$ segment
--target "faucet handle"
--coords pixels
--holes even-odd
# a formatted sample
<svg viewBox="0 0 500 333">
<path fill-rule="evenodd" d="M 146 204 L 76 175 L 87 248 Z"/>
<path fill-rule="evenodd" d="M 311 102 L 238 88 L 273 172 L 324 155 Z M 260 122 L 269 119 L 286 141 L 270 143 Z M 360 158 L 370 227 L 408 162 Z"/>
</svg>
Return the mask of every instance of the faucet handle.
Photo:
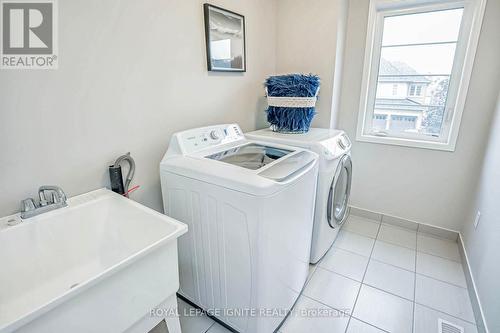
<svg viewBox="0 0 500 333">
<path fill-rule="evenodd" d="M 45 190 L 39 190 L 39 205 L 42 207 L 46 206 L 51 203 L 49 199 L 48 201 L 45 195 Z"/>
<path fill-rule="evenodd" d="M 51 194 L 51 203 L 55 204 L 62 203 L 66 201 L 66 199 L 65 195 L 63 196 L 61 196 L 58 192 L 54 191 L 52 191 Z"/>
<path fill-rule="evenodd" d="M 57 203 L 61 203 L 65 206 L 67 198 L 63 190 L 58 186 L 43 185 L 39 189 L 40 205 L 43 206 L 50 204 Z M 51 195 L 49 196 L 46 195 L 50 193 Z"/>
<path fill-rule="evenodd" d="M 28 198 L 21 201 L 21 212 L 26 212 L 31 211 L 36 209 L 35 203 L 33 199 L 32 198 Z"/>
</svg>

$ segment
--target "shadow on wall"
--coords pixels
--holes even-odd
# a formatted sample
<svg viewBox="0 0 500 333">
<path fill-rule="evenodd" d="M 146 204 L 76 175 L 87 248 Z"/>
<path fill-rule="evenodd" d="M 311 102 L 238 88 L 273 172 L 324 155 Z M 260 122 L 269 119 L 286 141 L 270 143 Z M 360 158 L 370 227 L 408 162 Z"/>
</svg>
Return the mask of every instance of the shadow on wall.
<svg viewBox="0 0 500 333">
<path fill-rule="evenodd" d="M 259 97 L 257 101 L 256 108 L 258 110 L 255 115 L 255 119 L 256 129 L 260 129 L 269 127 L 269 123 L 267 121 L 267 113 L 266 115 L 267 102 L 266 98 L 262 92 L 262 96 Z"/>
</svg>

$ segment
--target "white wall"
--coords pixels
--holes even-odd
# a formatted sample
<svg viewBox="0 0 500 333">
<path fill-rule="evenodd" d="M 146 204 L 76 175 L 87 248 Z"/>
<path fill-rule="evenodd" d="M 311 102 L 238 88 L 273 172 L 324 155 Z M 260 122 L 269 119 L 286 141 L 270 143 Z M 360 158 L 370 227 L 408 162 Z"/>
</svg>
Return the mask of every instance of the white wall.
<svg viewBox="0 0 500 333">
<path fill-rule="evenodd" d="M 500 251 L 500 177 L 500 94 L 499 96 L 496 113 L 492 126 L 492 130 L 481 174 L 477 199 L 463 229 L 464 242 L 469 259 L 472 272 L 484 313 L 489 332 L 500 332 L 500 269 L 498 255 Z M 481 215 L 477 229 L 474 229 L 473 222 L 479 209 Z"/>
<path fill-rule="evenodd" d="M 354 171 L 353 169 L 352 205 L 371 210 L 452 229 L 460 230 L 473 198 L 477 170 L 480 166 L 483 147 L 488 131 L 489 120 L 495 106 L 500 77 L 500 62 L 497 57 L 500 52 L 499 34 L 500 28 L 500 1 L 488 1 L 474 67 L 459 136 L 455 152 L 447 152 L 359 142 L 354 142 L 352 154 Z M 358 114 L 369 0 L 350 0 L 349 5 L 349 13 L 341 101 L 340 126 L 354 139 Z"/>
<path fill-rule="evenodd" d="M 316 106 L 317 114 L 311 126 L 328 128 L 336 109 L 332 112 L 332 107 L 337 107 L 341 87 L 334 85 L 334 81 L 340 82 L 342 66 L 338 66 L 342 61 L 343 40 L 344 36 L 348 4 L 347 0 L 277 0 L 277 35 L 276 68 L 278 74 L 299 73 L 311 73 L 319 75 L 321 79 L 320 96 Z"/>
<path fill-rule="evenodd" d="M 202 0 L 147 0 L 143 1 L 125 0 L 65 0 L 59 2 L 59 69 L 54 71 L 1 71 L 0 79 L 0 216 L 18 211 L 20 199 L 36 195 L 36 189 L 43 184 L 59 184 L 70 196 L 108 185 L 107 167 L 118 156 L 130 150 L 136 161 L 137 167 L 134 183 L 142 186 L 132 197 L 155 209 L 161 210 L 161 199 L 158 166 L 174 131 L 216 123 L 239 122 L 245 130 L 254 129 L 258 123 L 263 124 L 265 103 L 262 88 L 264 79 L 275 72 L 275 2 L 266 0 L 218 0 L 210 2 L 243 14 L 246 18 L 247 48 L 247 72 L 243 74 L 225 74 L 207 73 L 206 65 Z"/>
</svg>

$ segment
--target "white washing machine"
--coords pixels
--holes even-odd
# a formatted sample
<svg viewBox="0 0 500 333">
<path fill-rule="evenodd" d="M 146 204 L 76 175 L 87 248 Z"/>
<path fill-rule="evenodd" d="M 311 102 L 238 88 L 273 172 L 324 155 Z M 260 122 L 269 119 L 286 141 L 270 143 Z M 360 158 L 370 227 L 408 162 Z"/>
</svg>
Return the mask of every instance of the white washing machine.
<svg viewBox="0 0 500 333">
<path fill-rule="evenodd" d="M 317 128 L 312 128 L 305 134 L 285 134 L 274 132 L 268 128 L 244 134 L 247 138 L 290 145 L 311 150 L 319 155 L 319 171 L 315 209 L 314 226 L 310 261 L 315 264 L 322 258 L 334 242 L 340 228 L 348 216 L 348 202 L 350 194 L 352 175 L 352 162 L 350 157 L 351 141 L 345 132 L 340 130 Z"/>
<path fill-rule="evenodd" d="M 187 224 L 189 232 L 179 239 L 180 294 L 239 332 L 273 332 L 281 323 L 301 292 L 307 277 L 313 224 L 314 206 L 318 166 L 318 155 L 305 149 L 276 144 L 247 140 L 238 125 L 232 124 L 193 129 L 174 134 L 166 154 L 160 164 L 161 182 L 165 213 Z"/>
</svg>

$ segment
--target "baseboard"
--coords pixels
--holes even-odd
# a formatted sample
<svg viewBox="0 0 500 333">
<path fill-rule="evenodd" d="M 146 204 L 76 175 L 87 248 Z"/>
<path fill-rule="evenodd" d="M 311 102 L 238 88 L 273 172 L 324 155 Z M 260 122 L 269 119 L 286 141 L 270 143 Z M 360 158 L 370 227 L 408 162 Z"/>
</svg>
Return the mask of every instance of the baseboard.
<svg viewBox="0 0 500 333">
<path fill-rule="evenodd" d="M 455 241 L 458 241 L 459 236 L 459 232 L 457 231 L 428 224 L 418 222 L 378 212 L 375 212 L 354 206 L 350 206 L 350 214 L 351 214 L 376 220 L 386 224 L 394 225 L 400 227 L 416 231 L 422 233 L 431 234 L 431 235 Z"/>
<path fill-rule="evenodd" d="M 478 294 L 475 282 L 469 262 L 463 239 L 461 234 L 459 234 L 458 242 L 460 254 L 462 259 L 462 265 L 464 269 L 469 296 L 471 300 L 472 305 L 477 327 L 478 333 L 489 333 L 484 316 L 484 314 Z"/>
</svg>

